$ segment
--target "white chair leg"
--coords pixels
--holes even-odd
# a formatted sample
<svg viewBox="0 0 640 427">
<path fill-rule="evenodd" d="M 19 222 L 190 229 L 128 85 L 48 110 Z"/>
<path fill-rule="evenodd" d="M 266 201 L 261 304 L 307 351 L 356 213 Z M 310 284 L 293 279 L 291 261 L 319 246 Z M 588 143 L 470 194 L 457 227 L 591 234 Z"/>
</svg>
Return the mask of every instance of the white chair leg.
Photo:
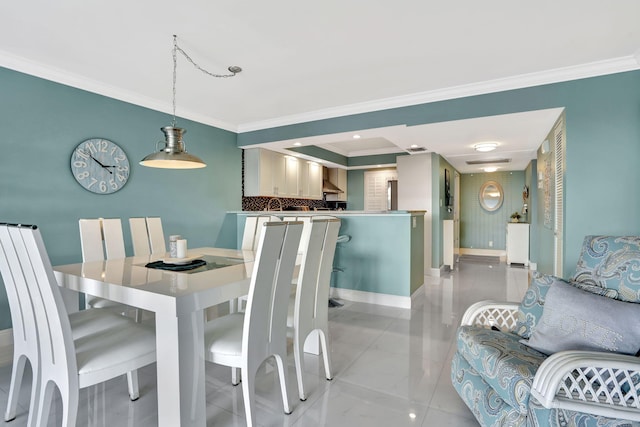
<svg viewBox="0 0 640 427">
<path fill-rule="evenodd" d="M 240 370 L 239 368 L 231 368 L 232 378 L 231 383 L 232 381 L 232 385 L 237 386 L 240 382 L 241 379 Z"/>
<path fill-rule="evenodd" d="M 286 350 L 284 356 L 280 355 L 274 355 L 276 361 L 279 374 L 280 383 L 283 402 L 284 412 L 288 415 L 292 413 L 292 411 L 288 395 L 287 380 L 288 375 L 287 368 L 284 362 L 286 361 Z"/>
<path fill-rule="evenodd" d="M 237 306 L 238 302 L 238 300 L 234 298 L 234 299 L 229 300 L 229 313 L 236 313 L 238 310 Z"/>
<path fill-rule="evenodd" d="M 79 389 L 71 389 L 67 387 L 67 391 L 60 389 L 63 410 L 62 417 L 62 427 L 75 427 L 76 425 L 78 411 L 79 401 Z M 48 401 L 51 402 L 51 399 Z"/>
<path fill-rule="evenodd" d="M 26 357 L 20 355 L 13 363 L 11 380 L 4 420 L 9 421 L 15 419 L 19 392 L 22 384 L 25 365 L 26 363 Z M 34 401 L 32 397 L 31 404 L 31 408 L 33 408 Z M 35 388 L 35 380 L 32 387 Z"/>
<path fill-rule="evenodd" d="M 243 396 L 244 402 L 247 427 L 252 427 L 256 426 L 254 409 L 255 405 L 255 372 L 251 373 L 247 372 L 249 370 L 244 368 L 240 371 L 243 378 L 242 385 Z M 235 368 L 232 369 L 235 371 Z"/>
<path fill-rule="evenodd" d="M 304 343 L 300 338 L 296 330 L 294 338 L 293 348 L 297 382 L 298 386 L 299 396 L 300 401 L 306 401 L 306 394 L 304 390 L 303 375 L 303 351 Z"/>
<path fill-rule="evenodd" d="M 331 369 L 331 364 L 330 355 L 328 347 L 328 338 L 325 330 L 319 330 L 320 339 L 321 343 L 323 358 L 324 362 L 325 376 L 327 380 L 332 380 L 333 377 Z"/>
<path fill-rule="evenodd" d="M 50 408 L 53 396 L 54 386 L 52 382 L 48 382 L 48 383 L 40 386 L 44 388 L 41 391 L 37 406 L 37 413 L 35 421 L 35 426 L 43 426 L 47 424 L 49 417 Z M 64 418 L 64 413 L 67 409 L 63 404 L 63 420 Z"/>
<path fill-rule="evenodd" d="M 127 377 L 128 387 L 130 398 L 133 402 L 139 398 L 139 389 L 138 374 L 137 370 L 126 373 Z"/>
</svg>

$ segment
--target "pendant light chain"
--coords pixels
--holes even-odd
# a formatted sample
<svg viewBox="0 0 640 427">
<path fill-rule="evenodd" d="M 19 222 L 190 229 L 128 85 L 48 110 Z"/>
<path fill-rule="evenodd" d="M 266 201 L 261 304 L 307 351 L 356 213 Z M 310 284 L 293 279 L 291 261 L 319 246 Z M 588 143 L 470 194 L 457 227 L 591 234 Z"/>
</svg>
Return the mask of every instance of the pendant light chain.
<svg viewBox="0 0 640 427">
<path fill-rule="evenodd" d="M 242 71 L 242 67 L 234 66 L 227 67 L 231 74 L 218 74 L 212 73 L 199 66 L 183 49 L 178 46 L 177 39 L 177 35 L 173 35 L 174 41 L 174 45 L 172 54 L 173 60 L 173 105 L 172 103 L 173 111 L 173 115 L 172 126 L 175 127 L 176 123 L 176 91 L 177 69 L 177 52 L 180 52 L 195 68 L 208 75 L 217 78 L 225 78 L 234 77 L 238 73 Z"/>
</svg>

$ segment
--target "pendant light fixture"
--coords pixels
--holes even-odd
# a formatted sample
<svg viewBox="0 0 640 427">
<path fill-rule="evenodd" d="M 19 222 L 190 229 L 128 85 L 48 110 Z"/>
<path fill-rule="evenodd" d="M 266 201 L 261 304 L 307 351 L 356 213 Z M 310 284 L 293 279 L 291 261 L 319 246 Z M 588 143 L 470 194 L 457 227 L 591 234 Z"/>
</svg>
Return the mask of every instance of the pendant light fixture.
<svg viewBox="0 0 640 427">
<path fill-rule="evenodd" d="M 195 67 L 201 71 L 213 77 L 222 78 L 232 77 L 241 72 L 241 68 L 237 66 L 231 66 L 227 68 L 231 74 L 222 75 L 211 73 L 203 69 L 190 58 L 177 44 L 177 36 L 173 35 L 174 41 L 174 45 L 172 53 L 173 61 L 173 88 L 172 97 L 173 117 L 171 125 L 160 128 L 165 136 L 165 140 L 156 142 L 156 151 L 161 143 L 165 146 L 161 149 L 147 156 L 139 163 L 146 167 L 177 169 L 193 169 L 206 167 L 206 164 L 199 158 L 187 152 L 183 138 L 187 130 L 176 126 L 176 87 L 177 65 L 177 52 L 179 52 Z"/>
</svg>

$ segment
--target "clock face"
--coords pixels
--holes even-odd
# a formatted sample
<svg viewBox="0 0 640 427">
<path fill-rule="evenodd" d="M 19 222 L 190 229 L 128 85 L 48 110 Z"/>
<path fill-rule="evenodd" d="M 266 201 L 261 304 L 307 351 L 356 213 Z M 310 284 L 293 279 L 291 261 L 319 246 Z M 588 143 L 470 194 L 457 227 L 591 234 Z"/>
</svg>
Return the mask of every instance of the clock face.
<svg viewBox="0 0 640 427">
<path fill-rule="evenodd" d="M 91 192 L 98 194 L 110 194 L 118 191 L 125 185 L 129 177 L 130 167 L 128 159 L 123 150 L 116 144 L 108 140 L 96 138 L 84 141 L 75 148 L 71 156 L 71 170 L 75 178 L 80 185 Z"/>
</svg>

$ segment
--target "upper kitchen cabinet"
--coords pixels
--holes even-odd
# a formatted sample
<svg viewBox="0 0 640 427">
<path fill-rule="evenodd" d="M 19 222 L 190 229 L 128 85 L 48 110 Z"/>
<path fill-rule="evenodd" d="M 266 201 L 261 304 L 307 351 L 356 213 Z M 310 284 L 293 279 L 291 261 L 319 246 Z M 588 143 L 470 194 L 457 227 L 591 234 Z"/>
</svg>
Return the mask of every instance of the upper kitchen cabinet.
<svg viewBox="0 0 640 427">
<path fill-rule="evenodd" d="M 322 199 L 322 166 L 319 164 L 311 161 L 299 160 L 299 181 L 298 181 L 299 197 L 315 199 Z"/>
<path fill-rule="evenodd" d="M 245 196 L 258 196 L 295 198 L 299 197 L 322 199 L 322 194 L 321 190 L 322 182 L 321 172 L 314 171 L 319 165 L 268 150 L 257 148 L 245 150 L 245 157 L 244 174 L 245 188 L 244 192 Z"/>
<path fill-rule="evenodd" d="M 347 201 L 347 170 L 339 168 L 328 168 L 328 180 L 337 187 L 343 191 L 341 193 L 333 194 L 327 194 L 327 201 Z"/>
</svg>

